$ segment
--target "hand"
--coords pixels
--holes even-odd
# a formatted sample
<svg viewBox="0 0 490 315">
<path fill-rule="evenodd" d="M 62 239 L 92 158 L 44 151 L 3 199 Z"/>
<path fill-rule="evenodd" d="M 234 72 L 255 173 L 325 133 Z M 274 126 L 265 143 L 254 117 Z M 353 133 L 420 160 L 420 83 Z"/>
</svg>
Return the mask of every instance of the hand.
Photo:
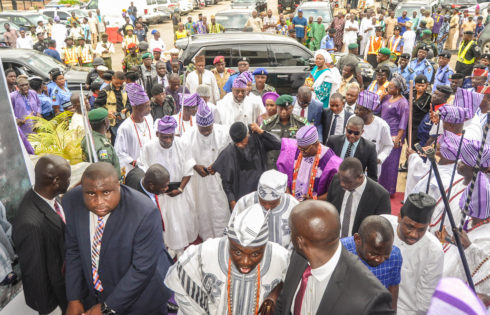
<svg viewBox="0 0 490 315">
<path fill-rule="evenodd" d="M 435 124 L 438 124 L 439 122 L 439 115 L 431 109 L 430 110 L 430 117 L 431 121 Z"/>
<path fill-rule="evenodd" d="M 408 148 L 406 152 L 406 155 L 407 159 L 409 155 L 410 156 L 412 154 L 416 153 L 412 148 Z"/>
<path fill-rule="evenodd" d="M 83 304 L 78 300 L 74 300 L 76 301 L 70 301 L 68 304 L 67 308 L 66 315 L 79 315 L 83 314 L 85 310 L 84 309 Z"/>
<path fill-rule="evenodd" d="M 229 203 L 231 211 L 232 210 L 233 210 L 236 204 L 236 201 L 230 201 Z"/>
<path fill-rule="evenodd" d="M 209 174 L 212 175 L 213 175 L 217 172 L 211 167 L 214 165 L 209 165 L 207 169 Z"/>
<path fill-rule="evenodd" d="M 264 132 L 256 123 L 252 123 L 251 125 L 250 123 L 250 127 L 252 131 L 253 132 L 258 134 L 262 134 Z"/>
<path fill-rule="evenodd" d="M 16 119 L 17 125 L 20 126 L 24 125 L 25 124 L 25 120 L 21 119 Z"/>
<path fill-rule="evenodd" d="M 393 137 L 392 140 L 394 144 L 394 148 L 396 149 L 400 147 L 401 145 L 401 139 L 397 136 L 398 137 Z"/>
<path fill-rule="evenodd" d="M 435 234 L 438 239 L 441 243 L 447 243 L 447 240 L 448 234 L 446 229 L 444 225 L 442 231 L 435 231 Z"/>
<path fill-rule="evenodd" d="M 175 189 L 171 191 L 166 193 L 168 196 L 173 197 L 174 197 L 182 193 L 180 190 L 176 189 Z"/>
<path fill-rule="evenodd" d="M 196 172 L 202 177 L 205 177 L 209 175 L 207 171 L 207 168 L 205 166 L 201 165 L 196 165 L 193 167 Z"/>
<path fill-rule="evenodd" d="M 270 299 L 266 299 L 262 304 L 258 312 L 258 314 L 263 315 L 272 315 L 274 311 L 275 306 L 275 302 Z"/>
<path fill-rule="evenodd" d="M 457 233 L 459 235 L 461 242 L 462 245 L 464 249 L 467 249 L 471 244 L 471 242 L 468 237 L 466 232 L 465 231 L 461 231 L 457 228 L 454 228 L 453 231 L 453 233 Z M 454 239 L 454 235 L 453 238 L 453 242 L 455 243 Z"/>
<path fill-rule="evenodd" d="M 377 164 L 382 164 L 382 163 L 380 159 L 377 159 Z"/>
<path fill-rule="evenodd" d="M 86 312 L 84 313 L 81 314 L 83 315 L 103 315 L 101 309 L 101 304 L 96 304 Z"/>
<path fill-rule="evenodd" d="M 477 293 L 477 295 L 484 304 L 484 305 L 488 307 L 490 304 L 490 296 L 482 293 Z"/>
</svg>

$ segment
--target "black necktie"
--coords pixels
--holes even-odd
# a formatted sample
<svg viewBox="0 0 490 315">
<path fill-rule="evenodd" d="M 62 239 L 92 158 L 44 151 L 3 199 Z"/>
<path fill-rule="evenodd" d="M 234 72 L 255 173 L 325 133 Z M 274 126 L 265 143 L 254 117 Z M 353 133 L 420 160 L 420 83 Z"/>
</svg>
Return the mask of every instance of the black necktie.
<svg viewBox="0 0 490 315">
<path fill-rule="evenodd" d="M 353 145 L 354 144 L 349 142 L 349 144 L 346 151 L 344 158 L 350 157 L 351 155 Z"/>
<path fill-rule="evenodd" d="M 335 133 L 336 126 L 337 122 L 338 114 L 335 114 L 334 121 L 333 119 L 332 125 L 330 131 L 330 135 L 334 135 Z"/>
<path fill-rule="evenodd" d="M 344 215 L 341 227 L 341 237 L 347 237 L 349 234 L 350 218 L 352 210 L 353 196 L 353 192 L 347 192 L 349 193 L 344 211 Z"/>
</svg>

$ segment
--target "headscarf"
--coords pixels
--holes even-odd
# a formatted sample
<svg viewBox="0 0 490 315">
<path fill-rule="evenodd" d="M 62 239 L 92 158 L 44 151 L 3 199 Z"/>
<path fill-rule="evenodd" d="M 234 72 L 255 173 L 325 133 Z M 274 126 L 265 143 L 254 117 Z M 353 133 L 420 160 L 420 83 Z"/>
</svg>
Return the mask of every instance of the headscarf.
<svg viewBox="0 0 490 315">
<path fill-rule="evenodd" d="M 275 103 L 278 98 L 279 98 L 279 94 L 278 94 L 275 92 L 266 92 L 262 97 L 262 101 L 264 106 L 266 105 L 266 101 L 269 99 L 272 99 Z"/>
<path fill-rule="evenodd" d="M 404 92 L 407 88 L 406 80 L 398 73 L 394 73 L 391 82 L 402 92 Z"/>
<path fill-rule="evenodd" d="M 333 63 L 333 62 L 332 58 L 330 54 L 327 50 L 323 49 L 320 49 L 316 51 L 314 56 L 315 58 L 319 55 L 322 55 L 324 57 L 325 61 L 325 63 Z"/>
</svg>

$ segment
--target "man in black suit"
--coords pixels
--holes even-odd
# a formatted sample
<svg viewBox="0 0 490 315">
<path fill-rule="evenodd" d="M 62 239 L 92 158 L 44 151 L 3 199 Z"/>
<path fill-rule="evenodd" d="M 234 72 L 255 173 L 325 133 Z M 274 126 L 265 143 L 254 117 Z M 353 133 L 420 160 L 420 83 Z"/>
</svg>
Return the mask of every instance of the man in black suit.
<svg viewBox="0 0 490 315">
<path fill-rule="evenodd" d="M 41 314 L 48 314 L 52 312 L 59 306 L 64 313 L 67 306 L 67 302 L 65 290 L 64 266 L 65 260 L 65 244 L 64 239 L 65 227 L 63 210 L 56 199 L 58 195 L 66 192 L 69 186 L 71 171 L 69 163 L 59 156 L 47 155 L 39 159 L 35 167 L 35 183 L 34 188 L 29 190 L 25 195 L 20 205 L 13 222 L 13 240 L 19 260 L 22 275 L 23 287 L 26 304 Z"/>
<path fill-rule="evenodd" d="M 364 172 L 367 170 L 367 176 L 375 181 L 378 179 L 377 172 L 377 153 L 375 144 L 362 137 L 364 122 L 360 117 L 355 116 L 350 119 L 345 128 L 345 135 L 334 135 L 329 137 L 326 145 L 334 151 L 336 155 L 344 159 L 347 157 L 355 157 L 360 160 Z"/>
<path fill-rule="evenodd" d="M 343 135 L 345 131 L 346 124 L 352 114 L 344 109 L 344 97 L 339 93 L 334 93 L 330 98 L 330 104 L 329 108 L 323 110 L 321 119 L 322 123 L 323 139 L 323 143 L 327 144 L 328 139 L 332 136 L 337 135 Z"/>
<path fill-rule="evenodd" d="M 155 195 L 159 195 L 164 193 L 167 191 L 170 180 L 170 176 L 166 168 L 159 164 L 152 164 L 145 173 L 141 168 L 137 167 L 131 170 L 126 176 L 125 181 L 125 185 L 139 191 L 154 200 Z"/>
<path fill-rule="evenodd" d="M 139 192 L 119 183 L 115 169 L 103 161 L 89 166 L 82 175 L 81 185 L 68 192 L 62 200 L 67 219 L 66 238 L 66 281 L 68 305 L 67 315 L 84 314 L 91 315 L 95 314 L 158 315 L 167 313 L 166 304 L 172 293 L 163 285 L 163 280 L 171 263 L 164 247 L 160 214 L 154 203 Z"/>
<path fill-rule="evenodd" d="M 168 79 L 166 66 L 165 62 L 159 60 L 156 64 L 156 73 L 157 75 L 152 77 L 152 86 L 157 85 L 155 84 L 160 84 L 165 88 L 169 86 L 169 82 Z"/>
<path fill-rule="evenodd" d="M 291 230 L 291 239 L 294 246 L 282 291 L 275 308 L 275 315 L 304 314 L 333 314 L 337 315 L 368 314 L 395 314 L 391 307 L 391 295 L 359 259 L 345 249 L 339 241 L 340 227 L 339 214 L 331 203 L 315 200 L 307 200 L 293 208 L 289 220 L 289 226 Z"/>
<path fill-rule="evenodd" d="M 391 214 L 391 207 L 390 196 L 387 190 L 371 179 L 365 176 L 363 170 L 361 162 L 356 158 L 348 157 L 340 164 L 338 173 L 334 177 L 329 187 L 327 197 L 327 201 L 332 203 L 338 209 L 342 224 L 341 237 L 351 236 L 358 231 L 360 225 L 364 218 L 371 215 Z"/>
</svg>

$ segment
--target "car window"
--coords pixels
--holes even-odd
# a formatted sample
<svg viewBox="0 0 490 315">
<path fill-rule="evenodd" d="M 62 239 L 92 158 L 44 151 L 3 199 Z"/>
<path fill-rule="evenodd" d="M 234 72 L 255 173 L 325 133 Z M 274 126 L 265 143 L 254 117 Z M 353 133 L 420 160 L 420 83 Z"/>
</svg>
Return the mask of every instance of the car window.
<svg viewBox="0 0 490 315">
<path fill-rule="evenodd" d="M 226 31 L 227 28 L 228 29 L 243 29 L 250 15 L 248 14 L 236 14 L 234 15 L 216 15 L 216 22 L 224 26 Z"/>
<path fill-rule="evenodd" d="M 303 12 L 303 16 L 307 19 L 311 16 L 316 20 L 317 17 L 320 16 L 322 17 L 322 23 L 327 23 L 332 21 L 331 13 L 330 9 L 326 8 L 302 8 Z"/>
<path fill-rule="evenodd" d="M 293 45 L 275 44 L 271 44 L 271 50 L 274 56 L 275 60 L 274 65 L 277 66 L 305 66 L 309 64 L 309 60 L 311 57 L 307 52 L 300 48 Z"/>
<path fill-rule="evenodd" d="M 43 14 L 51 18 L 54 18 L 54 11 L 44 11 Z"/>
<path fill-rule="evenodd" d="M 230 46 L 226 45 L 219 45 L 215 46 L 210 46 L 206 47 L 199 51 L 196 55 L 204 55 L 205 57 L 205 62 L 206 66 L 211 65 L 213 65 L 214 58 L 217 56 L 223 56 L 225 57 L 225 61 L 227 65 L 230 65 L 231 59 L 231 50 Z"/>
<path fill-rule="evenodd" d="M 270 59 L 269 52 L 266 45 L 248 44 L 240 45 L 240 57 L 246 57 L 250 60 L 250 64 L 252 67 L 269 66 L 270 64 Z"/>
<path fill-rule="evenodd" d="M 98 9 L 98 0 L 91 0 L 87 6 L 86 8 L 90 10 L 94 10 Z"/>
<path fill-rule="evenodd" d="M 16 17 L 12 17 L 12 22 L 19 25 L 31 25 L 31 24 L 26 18 L 19 16 L 14 16 Z"/>
<path fill-rule="evenodd" d="M 58 11 L 57 13 L 60 19 L 62 20 L 66 20 L 71 16 L 67 13 L 62 11 Z"/>
</svg>

